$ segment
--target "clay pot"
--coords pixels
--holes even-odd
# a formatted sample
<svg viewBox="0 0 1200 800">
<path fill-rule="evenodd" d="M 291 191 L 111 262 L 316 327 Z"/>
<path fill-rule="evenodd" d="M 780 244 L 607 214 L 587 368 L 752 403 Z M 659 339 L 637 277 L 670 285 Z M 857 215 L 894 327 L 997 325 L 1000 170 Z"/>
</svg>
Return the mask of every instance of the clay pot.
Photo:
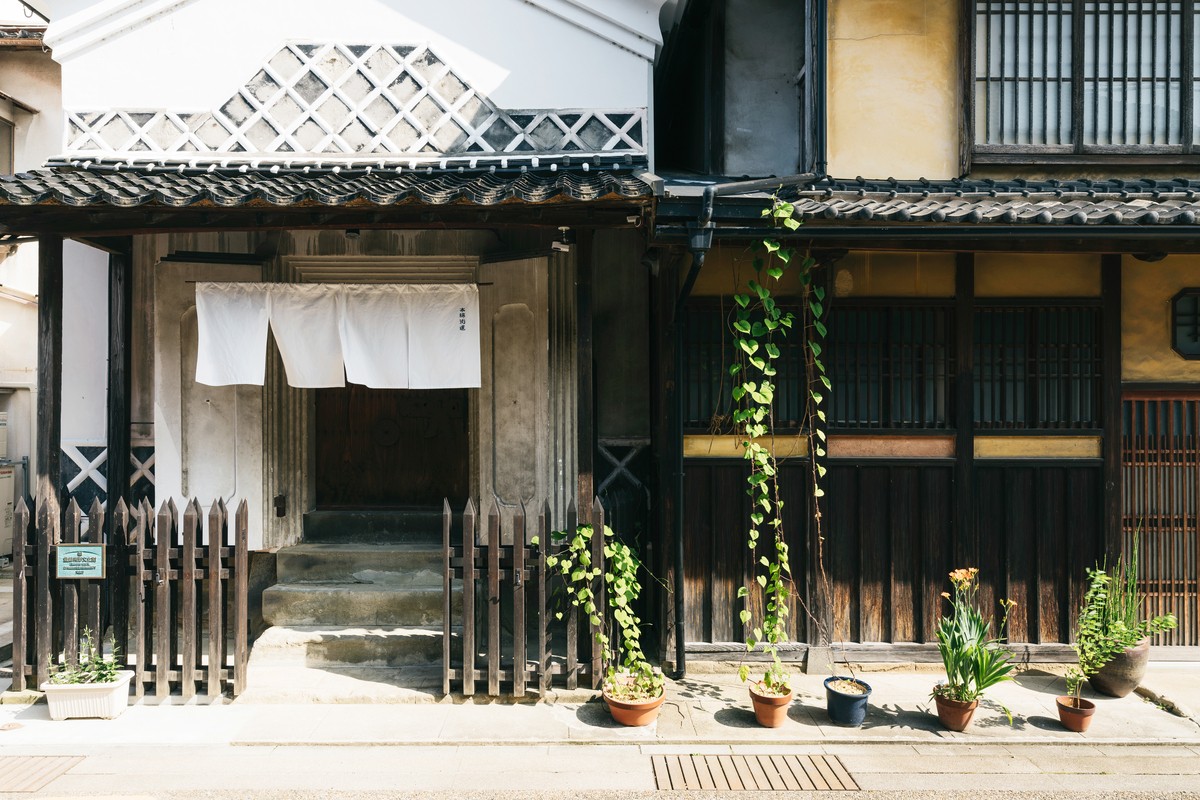
<svg viewBox="0 0 1200 800">
<path fill-rule="evenodd" d="M 1094 675 L 1089 678 L 1089 684 L 1098 693 L 1114 697 L 1125 697 L 1136 689 L 1145 674 L 1150 654 L 1150 638 L 1144 638 L 1133 647 L 1126 649 L 1111 660 Z"/>
<path fill-rule="evenodd" d="M 643 700 L 619 700 L 609 696 L 606 691 L 603 696 L 611 715 L 616 722 L 624 726 L 637 727 L 648 725 L 655 721 L 665 698 L 665 692 L 661 693 L 655 698 Z"/>
<path fill-rule="evenodd" d="M 786 720 L 788 709 L 794 697 L 794 693 L 790 691 L 785 695 L 761 694 L 756 691 L 758 684 L 751 684 L 749 689 L 756 719 L 762 726 L 772 728 L 781 727 Z"/>
<path fill-rule="evenodd" d="M 945 728 L 952 731 L 960 732 L 966 729 L 972 720 L 975 711 L 979 704 L 978 700 L 963 702 L 945 698 L 935 695 L 934 699 L 939 719 Z"/>
<path fill-rule="evenodd" d="M 858 727 L 862 725 L 866 715 L 871 688 L 868 684 L 860 680 L 839 676 L 833 676 L 823 681 L 826 691 L 828 716 L 833 723 L 841 726 Z M 833 684 L 842 680 L 852 682 L 864 687 L 866 691 L 860 694 L 844 692 L 834 688 Z"/>
<path fill-rule="evenodd" d="M 1081 733 L 1085 732 L 1089 726 L 1096 709 L 1095 704 L 1091 701 L 1081 698 L 1077 700 L 1073 695 L 1056 697 L 1056 703 L 1060 720 L 1064 727 L 1071 731 Z"/>
</svg>

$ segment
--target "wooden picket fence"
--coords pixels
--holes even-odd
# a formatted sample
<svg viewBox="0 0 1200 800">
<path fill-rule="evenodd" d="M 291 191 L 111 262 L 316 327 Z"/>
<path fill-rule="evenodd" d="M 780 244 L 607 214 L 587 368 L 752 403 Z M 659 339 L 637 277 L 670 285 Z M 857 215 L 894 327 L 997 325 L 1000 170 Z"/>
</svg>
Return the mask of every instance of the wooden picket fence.
<svg viewBox="0 0 1200 800">
<path fill-rule="evenodd" d="M 457 523 L 447 500 L 443 508 L 443 693 L 459 688 L 466 697 L 476 694 L 476 682 L 485 683 L 487 696 L 499 696 L 504 686 L 515 697 L 523 697 L 532 686 L 544 697 L 556 680 L 570 690 L 582 683 L 597 690 L 602 679 L 603 650 L 595 641 L 596 627 L 585 621 L 587 635 L 580 637 L 580 610 L 566 602 L 561 576 L 546 570 L 546 557 L 566 548 L 550 541 L 550 510 L 548 504 L 535 512 L 523 506 L 504 514 L 493 500 L 482 515 L 473 501 L 469 500 Z M 593 524 L 597 532 L 604 530 L 604 508 L 596 498 L 586 514 L 577 515 L 573 502 L 567 513 L 566 530 L 574 530 L 577 524 Z M 602 571 L 593 588 L 597 601 L 597 617 L 604 618 L 604 535 L 594 535 L 592 541 L 592 560 Z M 461 663 L 455 666 L 452 638 L 458 624 Z M 461 588 L 462 615 L 455 617 L 454 593 Z M 503 627 L 506 618 L 511 633 L 508 642 L 505 638 Z M 533 642 L 527 635 L 527 623 L 533 623 Z"/>
<path fill-rule="evenodd" d="M 181 517 L 173 501 L 165 502 L 156 515 L 147 500 L 132 508 L 120 499 L 113 511 L 112 539 L 105 539 L 105 512 L 96 500 L 87 514 L 85 542 L 106 545 L 106 576 L 104 580 L 57 579 L 53 573 L 57 546 L 79 543 L 85 517 L 73 498 L 60 517 L 39 500 L 36 515 L 30 513 L 31 503 L 20 500 L 14 514 L 13 690 L 39 687 L 57 665 L 77 663 L 79 635 L 86 627 L 98 644 L 110 624 L 119 659 L 136 675 L 131 682 L 133 696 L 163 699 L 175 693 L 186 702 L 201 693 L 211 701 L 230 691 L 236 696 L 244 689 L 248 654 L 248 506 L 243 500 L 232 520 L 223 501 L 214 502 L 206 515 L 196 499 L 187 504 Z"/>
</svg>

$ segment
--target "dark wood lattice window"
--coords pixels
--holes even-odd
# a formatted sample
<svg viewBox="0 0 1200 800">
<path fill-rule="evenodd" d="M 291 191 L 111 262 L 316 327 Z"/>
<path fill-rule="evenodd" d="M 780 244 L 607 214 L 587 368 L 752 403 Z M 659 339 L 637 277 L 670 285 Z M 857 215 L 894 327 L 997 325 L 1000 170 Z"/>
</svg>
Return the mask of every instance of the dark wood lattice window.
<svg viewBox="0 0 1200 800">
<path fill-rule="evenodd" d="M 1101 363 L 1100 310 L 1096 305 L 1075 305 L 1035 307 L 998 305 L 977 308 L 975 319 L 974 419 L 977 428 L 987 430 L 1098 429 L 1101 425 L 1100 392 Z"/>
<path fill-rule="evenodd" d="M 1200 66 L 1196 44 L 1197 0 L 1060 0 L 1056 1 L 974 0 L 974 152 L 977 160 L 1010 160 L 1013 155 L 1034 153 L 1074 155 L 1111 153 L 1191 154 L 1200 138 L 1200 121 L 1193 111 Z"/>
<path fill-rule="evenodd" d="M 1179 293 L 1172 299 L 1172 347 L 1179 355 L 1187 359 L 1200 359 L 1200 288 L 1188 288 Z"/>
<path fill-rule="evenodd" d="M 950 388 L 954 368 L 951 306 L 919 306 L 878 303 L 858 305 L 839 300 L 829 312 L 827 359 L 831 374 L 831 427 L 849 429 L 937 429 L 952 426 Z"/>
</svg>

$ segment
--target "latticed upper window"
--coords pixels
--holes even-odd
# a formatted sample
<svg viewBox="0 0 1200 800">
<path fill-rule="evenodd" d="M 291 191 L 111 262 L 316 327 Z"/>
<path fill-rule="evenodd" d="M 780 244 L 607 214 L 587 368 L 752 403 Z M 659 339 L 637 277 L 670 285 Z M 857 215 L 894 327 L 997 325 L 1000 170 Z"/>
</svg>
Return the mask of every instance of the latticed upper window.
<svg viewBox="0 0 1200 800">
<path fill-rule="evenodd" d="M 1200 50 L 1196 45 L 1197 0 L 1060 1 L 974 0 L 974 137 L 976 154 L 1062 153 L 1191 153 L 1200 136 L 1200 121 L 1194 113 Z"/>
</svg>

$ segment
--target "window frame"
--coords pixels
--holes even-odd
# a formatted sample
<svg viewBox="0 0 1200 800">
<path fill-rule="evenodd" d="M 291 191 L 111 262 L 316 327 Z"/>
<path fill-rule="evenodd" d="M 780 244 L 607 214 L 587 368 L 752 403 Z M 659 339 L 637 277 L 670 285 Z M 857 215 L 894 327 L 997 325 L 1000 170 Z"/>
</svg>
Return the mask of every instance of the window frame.
<svg viewBox="0 0 1200 800">
<path fill-rule="evenodd" d="M 1071 93 L 1072 145 L 976 144 L 976 21 L 980 4 L 988 0 L 963 0 L 960 4 L 959 37 L 961 63 L 960 76 L 960 166 L 964 175 L 976 164 L 1081 165 L 1200 165 L 1200 143 L 1194 140 L 1193 119 L 1198 110 L 1194 92 L 1197 77 L 1193 66 L 1197 32 L 1200 28 L 1195 15 L 1200 12 L 1200 0 L 1181 0 L 1181 62 L 1184 66 L 1180 83 L 1182 143 L 1175 145 L 1086 145 L 1083 140 L 1083 125 L 1077 123 L 1083 113 L 1084 60 L 1072 57 Z M 1072 42 L 1082 42 L 1084 25 L 1083 4 L 1094 0 L 1069 0 L 1072 4 Z"/>
<path fill-rule="evenodd" d="M 1187 297 L 1196 298 L 1198 306 L 1200 306 L 1200 287 L 1189 287 L 1179 290 L 1171 299 L 1171 339 L 1170 343 L 1172 351 L 1181 358 L 1189 361 L 1200 360 L 1200 350 L 1194 353 L 1187 353 L 1180 349 L 1177 336 L 1178 330 L 1179 301 Z"/>
</svg>

